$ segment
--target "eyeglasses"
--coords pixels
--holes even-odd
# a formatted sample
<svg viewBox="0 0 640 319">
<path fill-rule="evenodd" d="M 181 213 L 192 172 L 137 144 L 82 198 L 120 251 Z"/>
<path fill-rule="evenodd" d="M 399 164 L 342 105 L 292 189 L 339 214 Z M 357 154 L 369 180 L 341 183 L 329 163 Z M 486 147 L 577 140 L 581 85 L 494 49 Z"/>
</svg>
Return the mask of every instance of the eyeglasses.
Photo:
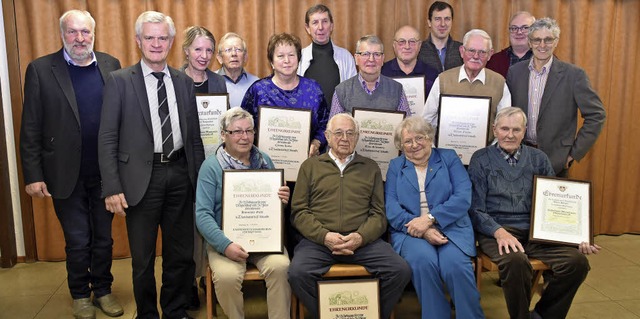
<svg viewBox="0 0 640 319">
<path fill-rule="evenodd" d="M 418 135 L 413 138 L 414 139 L 409 139 L 405 140 L 402 142 L 405 147 L 411 147 L 415 141 L 416 144 L 421 144 L 425 142 L 427 139 L 427 137 L 423 135 Z"/>
<path fill-rule="evenodd" d="M 357 132 L 349 130 L 347 131 L 336 130 L 338 131 L 332 131 L 334 132 L 329 131 L 333 136 L 335 138 L 341 138 L 345 137 L 348 139 L 354 139 L 357 134 Z"/>
<path fill-rule="evenodd" d="M 356 54 L 369 60 L 372 55 L 376 60 L 381 59 L 384 54 L 383 52 L 371 52 L 368 51 L 364 52 L 356 52 Z"/>
<path fill-rule="evenodd" d="M 470 48 L 463 47 L 466 53 L 469 57 L 472 57 L 476 55 L 477 53 L 480 58 L 484 58 L 488 55 L 488 51 L 484 50 L 468 49 Z"/>
<path fill-rule="evenodd" d="M 421 41 L 413 38 L 407 40 L 401 38 L 393 41 L 397 43 L 397 44 L 403 47 L 408 43 L 410 47 L 414 47 Z"/>
<path fill-rule="evenodd" d="M 234 137 L 240 137 L 244 135 L 245 134 L 248 136 L 253 136 L 255 133 L 255 129 L 248 129 L 246 130 L 224 130 L 226 133 Z"/>
<path fill-rule="evenodd" d="M 531 38 L 529 39 L 530 43 L 534 45 L 540 45 L 543 40 L 545 44 L 549 45 L 554 43 L 554 41 L 558 38 L 554 37 L 548 37 L 543 39 L 539 38 Z"/>
<path fill-rule="evenodd" d="M 508 28 L 511 33 L 515 33 L 520 32 L 524 33 L 528 31 L 529 29 L 531 27 L 526 25 L 518 26 L 513 25 Z"/>
<path fill-rule="evenodd" d="M 232 47 L 234 48 L 228 48 L 220 50 L 221 53 L 230 54 L 234 53 L 238 54 L 245 51 L 244 49 L 236 47 Z"/>
</svg>

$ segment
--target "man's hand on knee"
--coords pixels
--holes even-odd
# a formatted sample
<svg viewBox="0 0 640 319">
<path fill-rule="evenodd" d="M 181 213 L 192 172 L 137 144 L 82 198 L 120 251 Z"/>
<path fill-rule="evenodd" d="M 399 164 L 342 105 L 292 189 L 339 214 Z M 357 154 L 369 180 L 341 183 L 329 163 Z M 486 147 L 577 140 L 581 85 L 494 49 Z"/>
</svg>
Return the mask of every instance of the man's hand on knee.
<svg viewBox="0 0 640 319">
<path fill-rule="evenodd" d="M 498 250 L 500 255 L 503 255 L 503 249 L 506 254 L 512 252 L 516 252 L 520 251 L 520 252 L 524 253 L 525 251 L 519 240 L 503 228 L 499 228 L 494 234 L 494 238 L 495 237 L 498 244 Z"/>
</svg>

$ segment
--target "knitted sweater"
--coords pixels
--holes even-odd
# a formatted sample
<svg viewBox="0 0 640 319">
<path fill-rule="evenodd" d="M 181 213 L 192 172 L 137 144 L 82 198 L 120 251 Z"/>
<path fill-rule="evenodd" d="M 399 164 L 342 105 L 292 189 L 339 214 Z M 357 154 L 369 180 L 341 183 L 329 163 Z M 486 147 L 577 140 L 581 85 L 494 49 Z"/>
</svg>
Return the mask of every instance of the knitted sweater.
<svg viewBox="0 0 640 319">
<path fill-rule="evenodd" d="M 347 165 L 342 173 L 329 154 L 325 153 L 319 156 L 312 157 L 304 161 L 300 168 L 292 200 L 292 223 L 304 237 L 320 245 L 324 245 L 324 238 L 328 232 L 337 232 L 345 235 L 354 232 L 359 233 L 363 239 L 363 246 L 379 238 L 387 230 L 387 222 L 384 204 L 384 192 L 380 169 L 377 163 L 370 159 L 356 154 L 352 161 Z"/>
<path fill-rule="evenodd" d="M 511 167 L 501 155 L 498 148 L 493 144 L 475 152 L 470 161 L 468 171 L 472 184 L 472 201 L 469 213 L 476 231 L 485 235 L 492 237 L 496 230 L 504 226 L 508 226 L 520 229 L 529 229 L 533 190 L 533 175 L 554 176 L 555 174 L 548 158 L 545 153 L 537 149 L 522 145 L 520 157 L 516 166 Z"/>
</svg>

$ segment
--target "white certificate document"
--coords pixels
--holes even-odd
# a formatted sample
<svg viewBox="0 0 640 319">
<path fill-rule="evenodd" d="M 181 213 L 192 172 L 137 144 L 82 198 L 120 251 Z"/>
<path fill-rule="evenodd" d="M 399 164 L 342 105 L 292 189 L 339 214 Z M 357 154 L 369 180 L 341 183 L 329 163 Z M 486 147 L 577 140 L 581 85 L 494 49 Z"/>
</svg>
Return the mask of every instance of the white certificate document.
<svg viewBox="0 0 640 319">
<path fill-rule="evenodd" d="M 424 76 L 417 76 L 415 77 L 397 77 L 391 78 L 401 84 L 402 84 L 404 92 L 407 98 L 411 112 L 411 116 L 423 114 L 424 110 L 426 97 L 425 86 L 425 80 Z"/>
<path fill-rule="evenodd" d="M 455 150 L 464 165 L 468 165 L 473 154 L 477 150 L 486 147 L 487 143 L 489 128 L 490 104 L 491 100 L 490 97 L 479 97 L 448 95 L 442 94 L 440 97 L 440 103 L 438 121 L 436 146 L 440 148 L 447 148 Z"/>
<path fill-rule="evenodd" d="M 259 118 L 258 147 L 270 156 L 276 168 L 284 169 L 284 176 L 286 181 L 296 181 L 299 168 L 303 161 L 307 159 L 310 144 L 311 116 L 311 111 L 307 109 L 297 109 L 278 107 L 260 106 L 259 109 L 260 114 Z"/>
<path fill-rule="evenodd" d="M 222 222 L 221 229 L 230 240 L 240 245 L 248 252 L 275 253 L 283 253 L 283 215 L 283 206 L 277 192 L 283 183 L 283 170 L 224 170 L 223 175 Z"/>
<path fill-rule="evenodd" d="M 356 152 L 377 162 L 380 168 L 383 180 L 386 180 L 386 175 L 390 161 L 399 155 L 399 150 L 395 147 L 394 140 L 394 131 L 396 126 L 400 124 L 406 115 L 404 112 L 379 110 L 360 108 L 353 108 L 353 116 L 360 126 L 360 132 L 359 140 L 356 146 Z"/>
<path fill-rule="evenodd" d="M 220 143 L 220 133 L 219 118 L 228 108 L 228 93 L 222 94 L 200 94 L 196 95 L 196 100 L 200 126 L 201 136 L 204 147 L 205 157 L 207 157 L 214 153 L 217 147 Z"/>
</svg>

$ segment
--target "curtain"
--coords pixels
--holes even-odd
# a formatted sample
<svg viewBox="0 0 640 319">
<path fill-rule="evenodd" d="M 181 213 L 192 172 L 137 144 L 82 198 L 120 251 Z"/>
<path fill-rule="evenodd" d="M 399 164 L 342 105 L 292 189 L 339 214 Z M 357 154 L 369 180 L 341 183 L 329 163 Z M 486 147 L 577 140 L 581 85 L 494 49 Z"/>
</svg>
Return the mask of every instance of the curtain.
<svg viewBox="0 0 640 319">
<path fill-rule="evenodd" d="M 640 214 L 635 214 L 635 208 L 640 206 L 640 197 L 635 194 L 640 187 L 638 145 L 632 138 L 639 128 L 640 111 L 634 105 L 639 102 L 640 82 L 640 62 L 636 62 L 640 41 L 640 2 L 632 0 L 491 0 L 485 1 L 451 0 L 454 11 L 452 34 L 454 39 L 461 40 L 465 32 L 473 28 L 482 28 L 491 34 L 496 52 L 508 45 L 508 21 L 513 13 L 523 10 L 531 12 L 537 17 L 551 17 L 557 20 L 562 31 L 556 53 L 559 58 L 584 68 L 593 86 L 603 101 L 607 112 L 607 121 L 602 133 L 590 153 L 570 170 L 570 178 L 592 181 L 593 192 L 594 234 L 617 234 L 640 231 Z M 178 30 L 168 61 L 170 66 L 179 67 L 184 63 L 184 53 L 181 48 L 184 37 L 182 31 L 193 24 L 209 28 L 218 40 L 225 32 L 236 32 L 243 36 L 248 45 L 249 61 L 246 70 L 261 77 L 269 75 L 271 70 L 265 54 L 269 35 L 282 32 L 293 33 L 301 38 L 303 47 L 311 42 L 304 29 L 304 13 L 317 1 L 301 0 L 146 0 L 135 1 L 113 0 L 34 0 L 15 2 L 15 12 L 4 12 L 16 15 L 21 75 L 10 80 L 22 83 L 27 64 L 34 59 L 60 49 L 61 43 L 58 19 L 63 12 L 70 9 L 89 10 L 96 20 L 95 49 L 119 58 L 123 66 L 135 65 L 141 58 L 134 40 L 134 22 L 140 13 L 147 10 L 160 11 L 172 17 Z M 385 44 L 385 61 L 394 57 L 391 45 L 395 30 L 405 24 L 415 26 L 426 38 L 428 9 L 433 0 L 335 0 L 322 2 L 332 10 L 334 21 L 333 42 L 354 53 L 356 40 L 364 34 L 377 34 Z M 39 260 L 64 259 L 64 244 L 61 231 L 50 201 L 34 199 L 33 211 Z M 114 256 L 126 256 L 128 252 L 124 220 L 116 215 L 114 222 Z M 219 69 L 214 58 L 211 69 Z M 21 113 L 21 106 L 14 106 L 15 112 Z M 21 123 L 14 123 L 17 133 Z"/>
</svg>

